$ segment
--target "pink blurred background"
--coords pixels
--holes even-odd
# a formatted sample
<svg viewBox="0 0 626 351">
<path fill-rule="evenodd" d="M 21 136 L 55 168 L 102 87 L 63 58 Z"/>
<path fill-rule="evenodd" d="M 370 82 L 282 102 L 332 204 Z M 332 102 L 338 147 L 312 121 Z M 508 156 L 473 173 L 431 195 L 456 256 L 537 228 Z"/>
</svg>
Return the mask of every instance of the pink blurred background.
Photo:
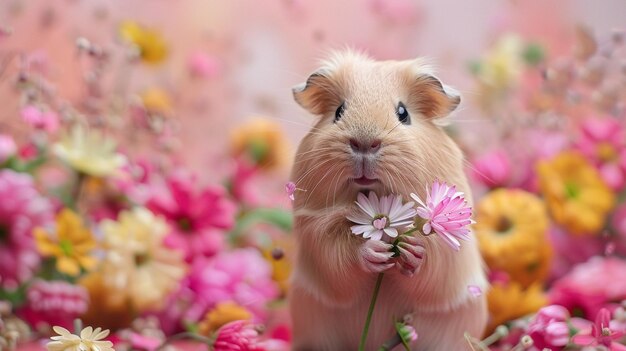
<svg viewBox="0 0 626 351">
<path fill-rule="evenodd" d="M 81 78 L 85 70 L 74 49 L 76 38 L 84 37 L 104 48 L 121 45 L 116 35 L 119 22 L 129 19 L 162 32 L 169 48 L 167 61 L 157 66 L 137 66 L 130 69 L 119 68 L 105 78 L 109 87 L 123 86 L 130 91 L 139 92 L 152 87 L 164 88 L 173 97 L 181 134 L 180 152 L 191 168 L 201 171 L 210 165 L 215 157 L 221 155 L 231 127 L 257 115 L 269 117 L 280 122 L 294 146 L 311 125 L 310 117 L 292 101 L 290 88 L 303 80 L 330 49 L 348 46 L 361 49 L 380 59 L 405 59 L 423 55 L 433 58 L 439 68 L 441 78 L 464 93 L 466 104 L 457 116 L 459 128 L 470 129 L 486 127 L 466 101 L 477 94 L 467 67 L 470 60 L 478 57 L 496 35 L 510 30 L 521 34 L 530 40 L 545 44 L 553 50 L 564 50 L 571 45 L 574 24 L 585 24 L 602 34 L 625 24 L 626 4 L 623 0 L 583 1 L 496 1 L 488 0 L 454 1 L 365 0 L 335 1 L 274 0 L 270 1 L 237 0 L 231 1 L 199 0 L 134 0 L 122 1 L 100 0 L 3 0 L 0 4 L 0 25 L 11 30 L 13 35 L 0 38 L 0 46 L 3 56 L 38 51 L 50 62 L 50 76 L 63 99 L 74 100 L 84 93 Z M 209 79 L 198 81 L 189 77 L 187 63 L 190 55 L 202 51 L 215 59 L 220 67 Z M 9 122 L 18 119 L 18 102 L 10 84 L 1 84 L 0 93 L 2 126 L 15 134 L 15 124 Z M 470 132 L 462 134 L 470 142 L 474 141 Z"/>
</svg>

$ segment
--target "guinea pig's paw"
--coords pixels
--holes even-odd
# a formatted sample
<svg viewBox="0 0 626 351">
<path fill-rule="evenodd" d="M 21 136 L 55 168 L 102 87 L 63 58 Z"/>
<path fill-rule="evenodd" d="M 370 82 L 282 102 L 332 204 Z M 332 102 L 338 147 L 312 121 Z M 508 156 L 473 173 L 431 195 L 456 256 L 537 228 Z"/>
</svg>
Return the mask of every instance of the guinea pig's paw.
<svg viewBox="0 0 626 351">
<path fill-rule="evenodd" d="M 367 240 L 360 246 L 359 253 L 359 259 L 362 269 L 367 272 L 376 273 L 382 272 L 394 266 L 394 263 L 390 261 L 394 253 L 390 251 L 393 245 L 387 243 L 379 240 Z"/>
<path fill-rule="evenodd" d="M 423 238 L 411 236 L 401 236 L 397 246 L 399 251 L 399 256 L 396 265 L 400 270 L 401 273 L 408 276 L 412 276 L 417 271 L 421 265 L 425 255 L 425 249 L 423 245 Z"/>
</svg>

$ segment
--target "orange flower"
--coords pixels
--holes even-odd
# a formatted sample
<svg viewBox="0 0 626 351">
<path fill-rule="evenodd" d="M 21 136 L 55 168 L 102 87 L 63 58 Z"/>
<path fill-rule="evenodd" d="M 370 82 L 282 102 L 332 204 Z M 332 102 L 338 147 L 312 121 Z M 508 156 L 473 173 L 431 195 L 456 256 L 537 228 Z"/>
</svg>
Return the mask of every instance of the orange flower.
<svg viewBox="0 0 626 351">
<path fill-rule="evenodd" d="M 142 61 L 151 64 L 157 64 L 164 60 L 167 55 L 167 46 L 163 38 L 160 33 L 152 29 L 144 27 L 133 21 L 125 21 L 119 26 L 119 31 L 122 38 L 136 46 L 139 51 L 139 54 Z"/>
<path fill-rule="evenodd" d="M 245 156 L 261 168 L 268 169 L 278 168 L 282 166 L 286 163 L 286 154 L 288 146 L 285 136 L 278 124 L 266 118 L 256 118 L 233 130 L 231 137 L 231 150 L 235 157 Z"/>
</svg>

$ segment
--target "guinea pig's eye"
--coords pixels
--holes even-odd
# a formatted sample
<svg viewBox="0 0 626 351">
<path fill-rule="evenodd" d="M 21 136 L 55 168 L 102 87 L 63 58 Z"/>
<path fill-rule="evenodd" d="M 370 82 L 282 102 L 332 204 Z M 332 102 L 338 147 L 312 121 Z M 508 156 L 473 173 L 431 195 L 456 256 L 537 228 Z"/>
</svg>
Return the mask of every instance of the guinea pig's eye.
<svg viewBox="0 0 626 351">
<path fill-rule="evenodd" d="M 345 110 L 345 102 L 342 102 L 340 106 L 337 109 L 335 113 L 334 123 L 335 122 L 336 122 L 342 117 Z"/>
<path fill-rule="evenodd" d="M 411 121 L 410 122 L 410 117 L 408 111 L 405 106 L 402 102 L 399 102 L 399 103 L 396 109 L 396 114 L 400 122 L 406 125 L 409 125 Z"/>
</svg>

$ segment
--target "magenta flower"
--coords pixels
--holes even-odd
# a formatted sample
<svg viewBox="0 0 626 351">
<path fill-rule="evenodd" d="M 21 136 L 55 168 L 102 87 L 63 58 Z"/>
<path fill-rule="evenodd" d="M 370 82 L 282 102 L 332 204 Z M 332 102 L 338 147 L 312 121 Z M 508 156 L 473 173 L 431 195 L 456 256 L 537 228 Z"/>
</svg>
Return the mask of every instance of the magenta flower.
<svg viewBox="0 0 626 351">
<path fill-rule="evenodd" d="M 579 333 L 572 338 L 573 343 L 580 346 L 603 346 L 612 351 L 626 351 L 626 346 L 615 342 L 615 341 L 620 339 L 625 333 L 613 330 L 610 328 L 610 312 L 604 308 L 598 312 L 594 325 L 592 325 L 591 330 L 587 330 Z"/>
<path fill-rule="evenodd" d="M 223 246 L 224 238 L 224 230 L 230 229 L 234 222 L 236 207 L 226 196 L 225 190 L 220 187 L 208 187 L 198 191 L 194 190 L 195 180 L 190 177 L 177 176 L 167 179 L 168 192 L 164 194 L 159 194 L 150 199 L 147 204 L 148 208 L 157 214 L 164 216 L 171 224 L 172 232 L 166 237 L 165 241 L 168 246 L 184 251 L 186 261 L 190 262 L 197 255 L 210 256 L 220 251 Z"/>
<path fill-rule="evenodd" d="M 563 346 L 569 342 L 569 329 L 567 325 L 570 316 L 568 311 L 565 307 L 557 305 L 550 305 L 540 309 L 528 325 L 528 335 L 533 339 L 534 345 L 537 349 L 541 349 L 550 347 Z M 565 326 L 565 332 L 563 329 Z"/>
<path fill-rule="evenodd" d="M 490 188 L 495 188 L 503 186 L 506 186 L 511 179 L 512 173 L 511 165 L 507 154 L 502 151 L 497 150 L 485 154 L 477 158 L 472 162 L 473 166 L 472 172 L 475 179 Z"/>
<path fill-rule="evenodd" d="M 53 209 L 51 204 L 46 198 L 42 197 L 36 188 L 33 179 L 30 175 L 9 170 L 0 170 L 0 283 L 4 288 L 13 289 L 26 280 L 31 278 L 40 261 L 40 257 L 36 250 L 32 232 L 35 227 L 52 225 L 53 221 Z"/>
<path fill-rule="evenodd" d="M 228 323 L 219 329 L 213 347 L 214 351 L 263 351 L 264 349 L 259 346 L 259 332 L 248 321 L 240 320 Z"/>
<path fill-rule="evenodd" d="M 584 121 L 581 125 L 580 136 L 577 143 L 579 151 L 585 155 L 590 161 L 596 165 L 604 181 L 614 190 L 621 190 L 626 183 L 626 129 L 618 120 L 611 118 L 591 118 Z"/>
<path fill-rule="evenodd" d="M 180 329 L 179 322 L 197 322 L 212 308 L 219 302 L 232 301 L 247 308 L 255 314 L 257 318 L 262 318 L 268 302 L 278 297 L 279 293 L 278 287 L 272 278 L 272 269 L 268 261 L 264 259 L 258 249 L 246 248 L 221 253 L 211 258 L 197 257 L 192 263 L 189 275 L 183 282 L 180 289 L 170 299 L 165 310 L 159 314 L 163 329 L 167 332 L 172 332 Z"/>
<path fill-rule="evenodd" d="M 74 320 L 87 311 L 89 297 L 85 288 L 79 285 L 74 285 L 64 281 L 53 281 L 35 280 L 28 288 L 26 295 L 26 304 L 19 312 L 21 317 L 36 328 L 41 324 L 49 326 L 61 326 L 65 328 L 71 328 Z"/>
<path fill-rule="evenodd" d="M 43 130 L 49 133 L 53 133 L 57 131 L 59 127 L 59 117 L 55 112 L 47 110 L 43 110 L 37 107 L 32 105 L 28 105 L 21 110 L 21 115 L 23 120 L 34 128 Z"/>
<path fill-rule="evenodd" d="M 432 186 L 431 191 L 427 193 L 426 201 L 422 201 L 418 195 L 412 193 L 411 197 L 418 202 L 417 214 L 426 221 L 422 228 L 423 234 L 428 235 L 433 231 L 439 236 L 457 252 L 460 248 L 460 244 L 459 240 L 468 240 L 470 231 L 469 225 L 475 222 L 471 219 L 472 213 L 472 208 L 468 207 L 463 192 L 456 192 L 456 186 L 448 186 L 446 183 L 435 181 Z"/>
<path fill-rule="evenodd" d="M 368 198 L 362 193 L 358 194 L 356 203 L 361 211 L 355 215 L 348 215 L 347 218 L 358 225 L 351 226 L 351 231 L 356 235 L 363 235 L 364 238 L 370 238 L 374 240 L 381 240 L 384 234 L 393 239 L 398 236 L 398 229 L 402 229 L 413 223 L 416 213 L 413 202 L 402 204 L 402 197 L 398 195 L 390 195 L 379 198 L 374 192 L 370 192 Z"/>
<path fill-rule="evenodd" d="M 14 140 L 10 135 L 0 134 L 0 164 L 3 163 L 17 152 L 17 147 Z"/>
<path fill-rule="evenodd" d="M 601 308 L 617 306 L 616 302 L 626 299 L 626 261 L 611 255 L 610 257 L 594 257 L 582 264 L 577 265 L 566 275 L 554 282 L 549 293 L 550 303 L 563 306 L 572 312 L 576 312 L 589 319 L 598 314 Z"/>
<path fill-rule="evenodd" d="M 190 73 L 193 77 L 202 78 L 210 78 L 218 76 L 221 70 L 221 65 L 217 59 L 201 51 L 196 51 L 189 56 L 188 63 L 188 68 Z"/>
</svg>

